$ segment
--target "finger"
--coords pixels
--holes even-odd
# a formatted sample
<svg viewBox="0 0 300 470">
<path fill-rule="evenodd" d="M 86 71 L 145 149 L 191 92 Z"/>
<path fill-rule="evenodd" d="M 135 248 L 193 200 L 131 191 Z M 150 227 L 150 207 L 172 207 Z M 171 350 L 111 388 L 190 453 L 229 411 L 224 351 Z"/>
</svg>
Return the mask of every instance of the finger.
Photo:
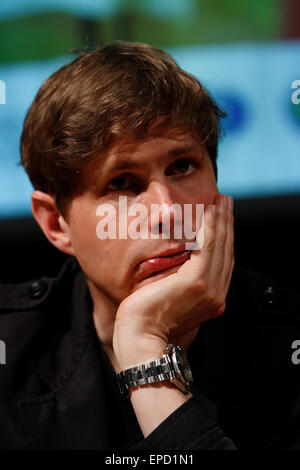
<svg viewBox="0 0 300 470">
<path fill-rule="evenodd" d="M 226 296 L 228 291 L 232 275 L 234 264 L 234 223 L 233 206 L 233 202 L 232 198 L 229 198 L 228 218 L 227 229 L 227 238 L 225 252 L 225 258 L 224 267 L 221 278 L 220 287 L 224 291 Z"/>
<path fill-rule="evenodd" d="M 225 257 L 225 253 L 227 240 L 228 226 L 228 220 L 227 197 L 226 195 L 218 195 L 215 201 L 217 214 L 216 222 L 215 245 L 210 267 L 208 279 L 208 285 L 211 293 L 216 295 L 220 285 L 222 273 L 224 269 Z"/>
<path fill-rule="evenodd" d="M 198 246 L 202 246 L 202 248 L 197 250 L 192 250 L 190 258 L 179 270 L 180 273 L 187 282 L 193 282 L 199 279 L 206 279 L 208 275 L 214 250 L 215 244 L 216 219 L 212 203 L 211 205 L 206 205 L 204 212 L 201 225 L 197 233 L 196 242 Z"/>
<path fill-rule="evenodd" d="M 231 277 L 232 268 L 233 270 L 231 251 L 232 253 L 233 235 L 233 231 L 232 227 L 233 223 L 233 216 L 231 211 L 231 216 L 228 208 L 227 201 L 228 197 L 224 195 L 218 195 L 215 201 L 217 213 L 215 237 L 215 246 L 211 262 L 210 270 L 206 282 L 206 294 L 196 307 L 201 308 L 201 305 L 208 300 L 212 309 L 209 313 L 215 316 L 222 314 L 225 308 L 225 301 Z M 225 207 L 224 201 L 227 203 Z"/>
</svg>

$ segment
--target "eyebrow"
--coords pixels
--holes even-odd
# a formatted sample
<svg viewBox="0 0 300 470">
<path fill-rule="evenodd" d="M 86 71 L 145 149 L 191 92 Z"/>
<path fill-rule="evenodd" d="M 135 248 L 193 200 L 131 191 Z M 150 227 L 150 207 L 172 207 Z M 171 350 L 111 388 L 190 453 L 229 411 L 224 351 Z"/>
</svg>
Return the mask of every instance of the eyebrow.
<svg viewBox="0 0 300 470">
<path fill-rule="evenodd" d="M 117 171 L 133 169 L 140 169 L 144 167 L 144 164 L 139 161 L 133 161 L 126 157 L 127 156 L 122 157 L 116 155 L 116 161 L 109 166 L 104 170 L 105 173 L 109 173 Z M 169 149 L 167 153 L 168 156 L 173 157 L 185 154 L 192 151 L 200 151 L 200 147 L 194 143 L 190 143 L 192 144 L 187 144 Z"/>
</svg>

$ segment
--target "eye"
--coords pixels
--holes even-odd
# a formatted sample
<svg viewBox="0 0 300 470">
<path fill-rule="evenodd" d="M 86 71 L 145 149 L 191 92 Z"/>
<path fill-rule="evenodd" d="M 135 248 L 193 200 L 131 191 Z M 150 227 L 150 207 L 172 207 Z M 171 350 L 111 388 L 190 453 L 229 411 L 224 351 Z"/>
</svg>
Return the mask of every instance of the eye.
<svg viewBox="0 0 300 470">
<path fill-rule="evenodd" d="M 111 191 L 125 191 L 130 189 L 134 190 L 137 189 L 138 184 L 136 180 L 130 175 L 125 174 L 116 177 L 107 185 L 107 189 Z"/>
<path fill-rule="evenodd" d="M 196 166 L 196 164 L 193 159 L 187 158 L 183 158 L 179 159 L 174 162 L 167 168 L 166 173 L 167 176 L 173 175 L 178 176 L 187 174 L 191 173 Z"/>
</svg>

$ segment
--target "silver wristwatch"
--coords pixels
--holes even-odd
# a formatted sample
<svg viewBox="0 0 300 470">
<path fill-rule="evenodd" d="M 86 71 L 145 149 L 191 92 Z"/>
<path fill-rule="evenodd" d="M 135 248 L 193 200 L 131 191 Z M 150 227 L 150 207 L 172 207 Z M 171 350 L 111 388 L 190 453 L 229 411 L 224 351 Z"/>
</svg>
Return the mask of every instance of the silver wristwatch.
<svg viewBox="0 0 300 470">
<path fill-rule="evenodd" d="M 120 391 L 122 395 L 128 395 L 128 389 L 132 387 L 150 384 L 168 380 L 175 385 L 175 386 L 184 393 L 188 393 L 193 381 L 192 373 L 189 365 L 187 361 L 184 357 L 180 347 L 169 344 L 166 348 L 166 354 L 162 356 L 162 358 L 127 369 L 116 374 L 117 379 Z"/>
</svg>

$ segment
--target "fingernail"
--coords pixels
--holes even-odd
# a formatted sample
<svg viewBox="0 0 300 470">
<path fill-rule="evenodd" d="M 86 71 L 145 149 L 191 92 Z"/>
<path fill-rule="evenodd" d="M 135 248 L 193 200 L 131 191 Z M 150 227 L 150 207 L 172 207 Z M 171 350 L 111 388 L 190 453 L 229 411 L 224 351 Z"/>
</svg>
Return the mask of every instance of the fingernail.
<svg viewBox="0 0 300 470">
<path fill-rule="evenodd" d="M 229 207 L 232 211 L 233 207 L 233 199 L 230 195 L 229 197 Z"/>
<path fill-rule="evenodd" d="M 228 207 L 228 200 L 227 196 L 224 196 L 223 199 L 223 204 L 225 209 L 229 208 Z"/>
<path fill-rule="evenodd" d="M 213 217 L 216 217 L 216 206 L 214 205 L 213 204 L 211 210 Z"/>
</svg>

